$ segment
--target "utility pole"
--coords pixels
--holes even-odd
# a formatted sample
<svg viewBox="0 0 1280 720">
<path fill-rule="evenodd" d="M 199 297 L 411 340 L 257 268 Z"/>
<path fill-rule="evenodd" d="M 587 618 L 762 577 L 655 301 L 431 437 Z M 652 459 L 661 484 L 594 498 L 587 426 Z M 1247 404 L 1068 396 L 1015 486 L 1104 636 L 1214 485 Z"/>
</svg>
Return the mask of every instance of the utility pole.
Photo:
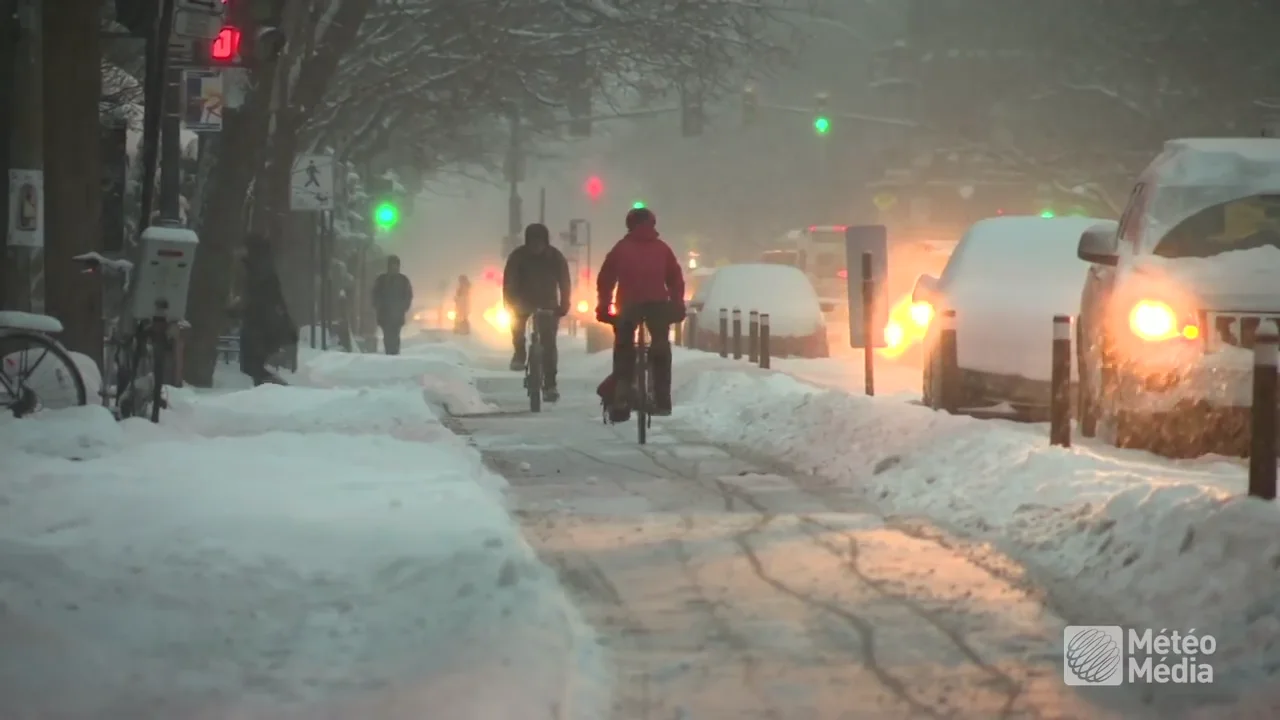
<svg viewBox="0 0 1280 720">
<path fill-rule="evenodd" d="M 101 96 L 100 7 L 94 0 L 56 1 L 43 1 L 44 151 L 44 267 L 46 311 L 64 324 L 62 339 L 68 348 L 96 359 L 102 358 L 103 342 L 101 276 L 84 274 L 72 258 L 83 253 L 102 251 L 102 187 L 99 106 Z"/>
<path fill-rule="evenodd" d="M 181 135 L 182 71 L 173 60 L 172 33 L 175 10 L 175 0 L 164 0 L 161 10 L 158 41 L 159 45 L 160 70 L 164 79 L 163 112 L 160 133 L 160 156 L 159 173 L 160 177 L 159 200 L 160 216 L 163 220 L 177 222 L 181 216 L 181 176 L 182 154 Z"/>
<path fill-rule="evenodd" d="M 519 244 L 523 224 L 522 215 L 522 199 L 519 192 L 519 184 L 523 180 L 525 163 L 520 112 L 513 109 L 510 116 L 510 141 L 505 165 L 506 177 L 509 187 L 508 210 L 508 233 L 504 243 L 502 257 L 507 257 Z"/>
<path fill-rule="evenodd" d="M 8 178 L 11 170 L 39 173 L 43 171 L 43 125 L 44 117 L 42 21 L 39 0 L 14 0 L 13 5 L 16 12 L 16 38 L 13 55 L 11 96 L 0 112 L 9 114 L 9 131 L 3 142 L 8 144 L 7 151 L 5 204 L 10 205 L 12 192 L 8 189 Z M 6 241 L 6 307 L 26 311 L 43 310 L 43 297 L 35 297 L 36 256 L 42 249 L 28 233 L 22 239 L 14 232 L 15 220 L 6 213 L 5 233 Z M 43 195 L 45 191 L 44 182 L 37 182 L 36 192 Z M 45 218 L 38 218 L 37 221 L 42 231 Z M 38 176 L 27 174 L 30 180 Z"/>
<path fill-rule="evenodd" d="M 9 214 L 9 193 L 8 172 L 11 156 L 10 140 L 12 135 L 13 84 L 16 71 L 16 50 L 19 28 L 16 15 L 17 7 L 16 0 L 0 0 L 0 198 L 5 199 L 0 204 L 0 255 L 5 261 L 0 269 L 0 309 L 9 308 L 10 287 L 9 268 L 14 265 L 9 256 L 8 240 Z"/>
</svg>

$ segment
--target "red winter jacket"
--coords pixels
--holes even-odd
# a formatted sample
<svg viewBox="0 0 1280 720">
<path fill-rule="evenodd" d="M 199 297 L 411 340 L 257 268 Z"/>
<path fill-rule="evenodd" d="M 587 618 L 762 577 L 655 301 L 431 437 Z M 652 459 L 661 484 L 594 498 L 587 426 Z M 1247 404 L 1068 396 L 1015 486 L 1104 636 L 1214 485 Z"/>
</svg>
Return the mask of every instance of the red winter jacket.
<svg viewBox="0 0 1280 720">
<path fill-rule="evenodd" d="M 599 308 L 607 308 L 613 301 L 614 289 L 617 288 L 617 304 L 619 308 L 650 302 L 684 302 L 685 286 L 682 269 L 673 251 L 660 237 L 655 227 L 649 224 L 632 230 L 615 245 L 606 256 L 598 274 L 597 285 Z"/>
</svg>

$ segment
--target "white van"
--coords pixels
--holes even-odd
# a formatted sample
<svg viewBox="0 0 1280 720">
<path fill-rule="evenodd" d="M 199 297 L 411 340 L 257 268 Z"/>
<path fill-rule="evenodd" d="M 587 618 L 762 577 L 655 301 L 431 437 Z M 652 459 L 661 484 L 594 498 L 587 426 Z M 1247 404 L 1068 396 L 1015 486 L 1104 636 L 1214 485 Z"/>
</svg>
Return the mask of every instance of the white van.
<svg viewBox="0 0 1280 720">
<path fill-rule="evenodd" d="M 1280 138 L 1174 139 L 1139 177 L 1117 230 L 1100 226 L 1082 233 L 1076 254 L 1091 265 L 1083 289 L 1077 334 L 1082 432 L 1094 432 L 1120 447 L 1146 447 L 1164 454 L 1187 457 L 1212 452 L 1247 453 L 1253 340 L 1261 320 L 1280 320 Z"/>
</svg>

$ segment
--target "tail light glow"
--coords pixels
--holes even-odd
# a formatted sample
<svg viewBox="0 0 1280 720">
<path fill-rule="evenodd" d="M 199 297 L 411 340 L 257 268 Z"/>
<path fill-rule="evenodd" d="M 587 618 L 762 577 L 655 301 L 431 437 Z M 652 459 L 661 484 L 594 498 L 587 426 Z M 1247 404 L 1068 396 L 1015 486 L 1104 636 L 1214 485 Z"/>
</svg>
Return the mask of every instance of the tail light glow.
<svg viewBox="0 0 1280 720">
<path fill-rule="evenodd" d="M 841 279 L 848 279 L 848 273 L 846 269 L 842 269 L 837 272 L 837 276 Z"/>
</svg>

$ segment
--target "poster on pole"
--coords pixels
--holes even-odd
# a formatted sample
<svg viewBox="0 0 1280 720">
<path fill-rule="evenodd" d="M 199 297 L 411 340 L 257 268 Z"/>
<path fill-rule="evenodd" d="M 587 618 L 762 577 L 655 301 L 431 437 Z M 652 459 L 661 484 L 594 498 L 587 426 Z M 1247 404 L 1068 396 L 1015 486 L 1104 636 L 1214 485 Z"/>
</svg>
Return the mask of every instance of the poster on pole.
<svg viewBox="0 0 1280 720">
<path fill-rule="evenodd" d="M 329 155 L 302 155 L 296 157 L 293 165 L 291 177 L 291 211 L 321 211 L 334 209 L 334 158 Z"/>
<path fill-rule="evenodd" d="M 198 68 L 188 68 L 183 70 L 183 126 L 188 130 L 195 132 L 221 132 L 223 125 L 224 92 L 222 71 L 218 69 Z"/>
<path fill-rule="evenodd" d="M 9 174 L 9 214 L 8 243 L 10 247 L 44 248 L 44 214 L 45 206 L 43 182 L 43 171 L 10 169 Z"/>
</svg>

